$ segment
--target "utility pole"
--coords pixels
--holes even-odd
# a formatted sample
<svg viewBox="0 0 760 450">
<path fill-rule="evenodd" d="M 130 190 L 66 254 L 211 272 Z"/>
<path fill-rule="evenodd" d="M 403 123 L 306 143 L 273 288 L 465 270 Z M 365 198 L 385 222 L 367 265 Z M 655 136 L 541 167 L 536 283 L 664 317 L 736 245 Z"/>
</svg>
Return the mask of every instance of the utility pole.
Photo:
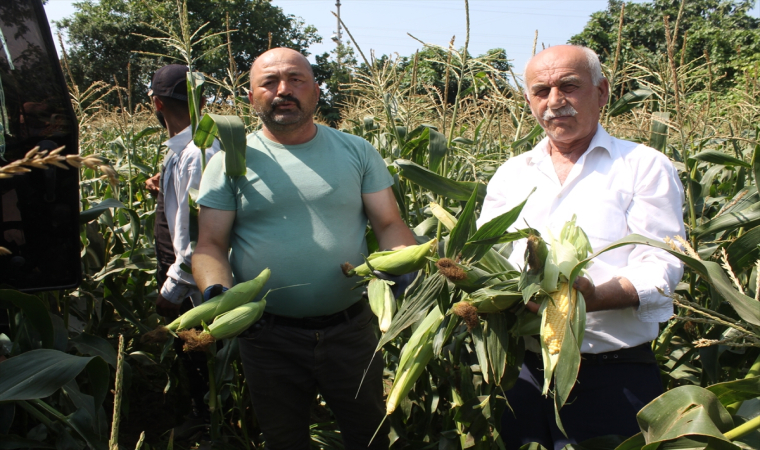
<svg viewBox="0 0 760 450">
<path fill-rule="evenodd" d="M 332 36 L 332 40 L 337 44 L 337 62 L 339 68 L 341 65 L 340 59 L 341 55 L 340 56 L 342 41 L 342 30 L 340 18 L 340 7 L 341 5 L 340 0 L 336 0 L 336 4 L 335 5 L 337 9 L 337 33 Z"/>
</svg>

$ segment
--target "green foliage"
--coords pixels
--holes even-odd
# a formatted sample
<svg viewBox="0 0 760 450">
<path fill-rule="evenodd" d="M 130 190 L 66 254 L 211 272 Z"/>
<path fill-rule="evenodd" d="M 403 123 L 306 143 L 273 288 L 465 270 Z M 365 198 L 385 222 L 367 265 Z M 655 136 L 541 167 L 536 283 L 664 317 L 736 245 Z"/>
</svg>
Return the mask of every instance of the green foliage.
<svg viewBox="0 0 760 450">
<path fill-rule="evenodd" d="M 651 2 L 626 2 L 621 39 L 621 62 L 634 60 L 645 55 L 663 55 L 667 53 L 664 16 L 669 16 L 671 35 L 678 35 L 675 45 L 677 60 L 695 61 L 707 54 L 717 73 L 722 76 L 714 87 L 728 88 L 749 69 L 757 76 L 755 65 L 760 61 L 760 19 L 747 14 L 755 2 L 748 0 L 686 0 L 681 17 L 677 22 L 681 1 L 669 0 L 655 0 Z M 607 9 L 593 14 L 582 32 L 572 37 L 570 43 L 589 47 L 598 53 L 603 63 L 612 66 L 615 59 L 618 37 L 619 18 L 623 0 L 609 0 Z M 675 31 L 676 21 L 679 27 Z"/>
<path fill-rule="evenodd" d="M 135 52 L 164 53 L 164 48 L 160 42 L 147 41 L 139 35 L 160 37 L 150 25 L 156 25 L 159 18 L 171 20 L 177 16 L 177 0 L 87 0 L 76 4 L 78 9 L 71 18 L 66 18 L 57 23 L 67 34 L 70 47 L 67 52 L 74 84 L 86 87 L 99 80 L 110 84 L 116 81 L 123 88 L 128 87 L 135 104 L 144 100 L 153 72 L 160 66 L 178 61 L 159 60 Z M 231 35 L 231 52 L 238 72 L 247 73 L 255 57 L 269 48 L 269 32 L 272 47 L 284 46 L 305 52 L 310 44 L 321 41 L 314 27 L 305 25 L 300 18 L 283 13 L 282 9 L 267 2 L 248 0 L 218 1 L 188 0 L 187 5 L 190 15 L 190 29 L 195 30 L 207 22 L 204 31 L 210 33 L 227 32 L 226 21 L 229 16 L 229 30 L 235 30 Z M 224 68 L 228 67 L 228 51 L 221 49 L 198 63 L 197 69 L 219 80 L 229 77 Z M 223 35 L 204 43 L 204 47 L 197 49 L 198 53 L 225 42 Z M 118 99 L 114 96 L 109 98 L 112 105 L 118 105 Z"/>
</svg>

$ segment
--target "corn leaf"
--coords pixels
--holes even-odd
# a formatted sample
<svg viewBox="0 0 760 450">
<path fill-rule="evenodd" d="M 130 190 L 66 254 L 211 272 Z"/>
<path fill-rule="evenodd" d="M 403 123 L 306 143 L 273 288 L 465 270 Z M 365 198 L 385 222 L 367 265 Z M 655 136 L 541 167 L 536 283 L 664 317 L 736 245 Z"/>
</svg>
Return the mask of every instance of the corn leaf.
<svg viewBox="0 0 760 450">
<path fill-rule="evenodd" d="M 125 208 L 125 205 L 121 202 L 113 198 L 108 198 L 86 210 L 80 212 L 79 220 L 80 224 L 85 224 L 89 222 L 98 218 L 104 212 L 112 208 Z"/>
<path fill-rule="evenodd" d="M 103 392 L 103 387 L 107 388 L 109 377 L 109 370 L 107 364 L 100 357 L 81 357 L 50 349 L 37 349 L 19 355 L 0 363 L 0 401 L 39 399 L 50 396 L 78 375 L 83 370 L 88 369 L 90 383 L 98 385 L 96 391 Z"/>
<path fill-rule="evenodd" d="M 728 246 L 727 250 L 729 263 L 735 273 L 739 273 L 745 270 L 751 270 L 757 260 L 760 253 L 760 249 L 757 248 L 760 243 L 760 227 L 755 227 L 745 233 Z"/>
<path fill-rule="evenodd" d="M 483 331 L 483 327 L 479 326 L 471 330 L 471 334 L 473 343 L 483 379 L 485 383 L 490 383 L 492 371 L 491 370 L 488 358 L 488 354 L 486 348 L 486 344 Z"/>
<path fill-rule="evenodd" d="M 506 373 L 508 350 L 511 344 L 510 340 L 511 336 L 507 319 L 505 315 L 501 313 L 496 313 L 492 314 L 487 314 L 483 322 L 483 326 L 489 363 L 494 376 L 493 383 L 500 386 Z"/>
<path fill-rule="evenodd" d="M 533 141 L 544 132 L 540 125 L 536 125 L 531 130 L 526 136 L 513 142 L 510 144 L 511 148 L 516 149 L 524 145 L 532 145 Z"/>
<path fill-rule="evenodd" d="M 669 120 L 670 113 L 666 112 L 653 112 L 650 133 L 649 146 L 658 150 L 664 153 L 667 147 L 667 141 L 669 129 L 667 123 Z"/>
<path fill-rule="evenodd" d="M 658 447 L 654 444 L 681 438 L 685 438 L 699 442 L 709 441 L 714 444 L 710 448 L 738 449 L 739 447 L 729 443 L 723 434 L 734 427 L 733 422 L 730 415 L 719 401 L 716 395 L 706 389 L 691 385 L 684 385 L 668 391 L 645 406 L 636 416 L 647 444 L 645 449 Z"/>
<path fill-rule="evenodd" d="M 429 132 L 429 169 L 437 173 L 442 161 L 443 161 L 448 151 L 447 140 L 443 134 L 431 128 L 428 128 Z"/>
<path fill-rule="evenodd" d="M 482 202 L 485 197 L 486 191 L 486 185 L 481 183 L 460 181 L 455 181 L 431 171 L 409 160 L 398 159 L 393 163 L 399 168 L 399 172 L 401 176 L 418 185 L 433 192 L 434 193 L 453 200 L 464 201 L 468 201 L 474 189 L 477 189 L 477 193 L 478 201 Z"/>
<path fill-rule="evenodd" d="M 750 228 L 760 224 L 760 202 L 759 202 L 739 212 L 728 212 L 695 228 L 692 233 L 698 238 L 702 238 L 706 235 L 740 227 Z"/>
<path fill-rule="evenodd" d="M 54 329 L 51 317 L 47 308 L 40 298 L 36 296 L 9 289 L 4 289 L 0 291 L 0 306 L 7 309 L 10 303 L 22 311 L 26 320 L 36 329 L 41 338 L 42 346 L 49 349 L 54 347 Z"/>
<path fill-rule="evenodd" d="M 636 234 L 632 234 L 613 243 L 576 265 L 572 273 L 572 278 L 578 275 L 586 263 L 598 255 L 610 250 L 628 245 L 645 245 L 661 249 L 666 251 L 680 260 L 708 282 L 724 299 L 728 301 L 742 319 L 754 325 L 760 326 L 760 306 L 757 301 L 737 291 L 720 265 L 711 261 L 698 260 L 689 256 L 673 250 L 665 243 Z"/>
<path fill-rule="evenodd" d="M 629 111 L 638 106 L 642 105 L 643 101 L 650 97 L 653 93 L 651 89 L 642 88 L 627 92 L 613 104 L 610 107 L 607 114 L 611 117 L 615 117 Z"/>
<path fill-rule="evenodd" d="M 694 160 L 709 162 L 715 164 L 727 166 L 737 166 L 750 168 L 751 164 L 722 152 L 714 150 L 704 150 L 692 156 Z"/>
<path fill-rule="evenodd" d="M 205 114 L 199 123 L 193 138 L 194 143 L 199 149 L 204 150 L 211 147 L 218 134 L 218 129 L 215 121 L 209 114 Z"/>
<path fill-rule="evenodd" d="M 206 113 L 199 123 L 194 136 L 194 142 L 200 149 L 204 150 L 212 145 L 215 138 L 219 139 L 221 145 L 221 149 L 225 152 L 225 173 L 229 176 L 241 176 L 246 173 L 245 160 L 245 156 L 247 146 L 246 141 L 245 124 L 240 117 L 232 115 L 222 115 Z"/>
<path fill-rule="evenodd" d="M 760 375 L 755 377 L 740 379 L 711 385 L 706 389 L 716 395 L 718 399 L 723 406 L 727 406 L 737 402 L 748 400 L 753 398 L 760 397 Z"/>
<path fill-rule="evenodd" d="M 455 226 L 449 236 L 448 243 L 446 247 L 446 257 L 454 259 L 463 249 L 469 237 L 473 233 L 475 226 L 475 210 L 477 202 L 477 190 L 473 190 L 471 195 Z"/>
<path fill-rule="evenodd" d="M 464 260 L 473 261 L 477 261 L 485 255 L 494 244 L 508 242 L 526 237 L 525 230 L 521 230 L 516 233 L 508 233 L 505 235 L 507 229 L 515 223 L 529 198 L 535 190 L 534 188 L 525 200 L 515 207 L 484 224 L 469 238 L 462 251 Z M 499 239 L 508 235 L 508 240 Z"/>
<path fill-rule="evenodd" d="M 70 340 L 71 344 L 82 354 L 93 356 L 99 356 L 107 363 L 115 369 L 117 364 L 117 353 L 112 344 L 100 337 L 86 333 L 81 333 Z"/>
<path fill-rule="evenodd" d="M 426 316 L 431 307 L 436 305 L 439 294 L 447 280 L 440 273 L 436 273 L 423 281 L 418 288 L 413 290 L 406 299 L 401 307 L 394 316 L 388 331 L 381 337 L 376 348 L 376 351 L 380 350 L 384 345 L 399 335 L 403 330 L 416 323 Z"/>
</svg>

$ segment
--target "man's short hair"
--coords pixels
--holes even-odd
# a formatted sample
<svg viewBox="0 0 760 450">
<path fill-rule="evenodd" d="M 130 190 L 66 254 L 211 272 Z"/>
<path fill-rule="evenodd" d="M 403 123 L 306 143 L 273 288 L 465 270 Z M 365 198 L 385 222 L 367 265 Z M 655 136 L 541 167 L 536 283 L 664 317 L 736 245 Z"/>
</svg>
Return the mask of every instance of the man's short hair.
<svg viewBox="0 0 760 450">
<path fill-rule="evenodd" d="M 582 50 L 585 55 L 587 63 L 587 68 L 591 77 L 592 82 L 594 86 L 599 86 L 605 78 L 604 74 L 603 74 L 600 61 L 597 54 L 591 49 L 584 46 L 572 45 L 570 46 Z M 529 59 L 526 63 L 523 72 L 525 74 L 530 63 L 538 54 L 536 54 Z"/>
</svg>

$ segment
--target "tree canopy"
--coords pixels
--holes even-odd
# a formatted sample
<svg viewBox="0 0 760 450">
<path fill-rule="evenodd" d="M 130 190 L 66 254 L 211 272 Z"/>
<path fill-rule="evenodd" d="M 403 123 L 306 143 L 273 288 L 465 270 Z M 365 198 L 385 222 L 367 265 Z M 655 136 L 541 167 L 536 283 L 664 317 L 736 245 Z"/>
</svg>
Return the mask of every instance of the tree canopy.
<svg viewBox="0 0 760 450">
<path fill-rule="evenodd" d="M 132 95 L 138 98 L 145 95 L 153 72 L 159 67 L 176 61 L 144 55 L 138 52 L 167 54 L 170 50 L 160 42 L 147 39 L 139 35 L 155 37 L 162 35 L 150 26 L 157 26 L 157 18 L 177 17 L 179 3 L 175 0 L 85 0 L 76 4 L 79 11 L 57 23 L 68 35 L 68 60 L 75 83 L 86 87 L 97 80 L 113 84 L 115 79 L 121 87 L 130 86 Z M 256 56 L 271 47 L 285 46 L 308 54 L 306 50 L 310 44 L 322 41 L 314 27 L 305 25 L 301 18 L 285 14 L 282 9 L 264 0 L 187 0 L 190 33 L 207 23 L 201 34 L 226 32 L 229 19 L 229 29 L 238 30 L 231 34 L 231 46 L 213 53 L 196 62 L 196 68 L 219 79 L 225 78 L 232 54 L 236 71 L 247 72 Z M 226 41 L 225 34 L 204 41 L 193 53 L 197 55 Z"/>
<path fill-rule="evenodd" d="M 655 54 L 667 54 L 664 16 L 669 16 L 669 26 L 672 34 L 677 23 L 676 58 L 687 62 L 695 60 L 707 53 L 716 73 L 723 76 L 721 82 L 724 86 L 732 82 L 737 75 L 760 62 L 760 19 L 747 15 L 754 2 L 750 0 L 688 0 L 685 4 L 679 21 L 680 0 L 655 0 L 647 3 L 626 3 L 621 38 L 621 57 L 624 62 L 632 52 Z M 609 0 L 607 9 L 593 14 L 582 32 L 572 37 L 570 43 L 589 47 L 598 53 L 603 63 L 612 64 L 616 51 L 620 11 L 623 5 L 622 0 Z"/>
</svg>

